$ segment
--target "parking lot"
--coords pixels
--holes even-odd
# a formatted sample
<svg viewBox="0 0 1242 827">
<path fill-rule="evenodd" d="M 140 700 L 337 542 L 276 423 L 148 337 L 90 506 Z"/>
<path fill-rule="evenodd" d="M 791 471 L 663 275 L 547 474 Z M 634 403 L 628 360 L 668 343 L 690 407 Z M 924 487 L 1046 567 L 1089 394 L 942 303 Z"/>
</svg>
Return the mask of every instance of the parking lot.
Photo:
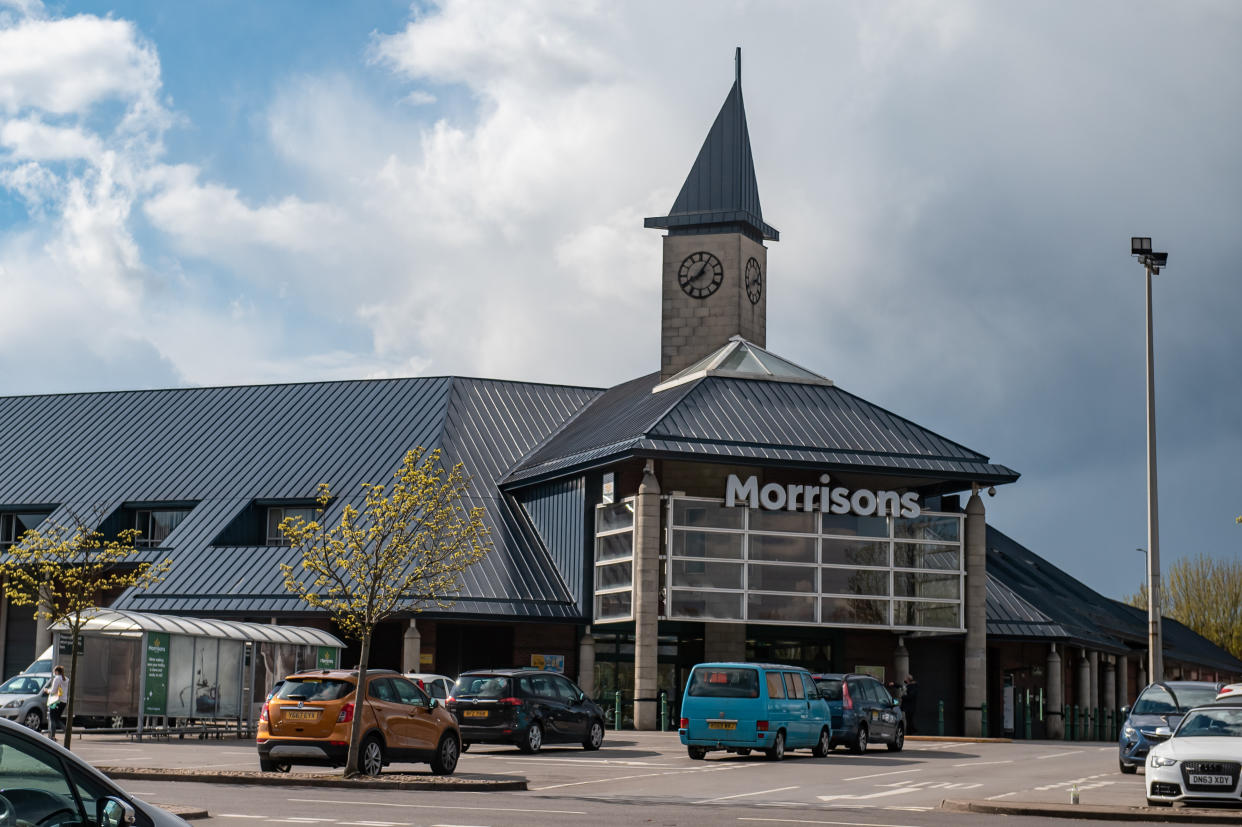
<svg viewBox="0 0 1242 827">
<path fill-rule="evenodd" d="M 581 823 L 600 817 L 604 823 L 640 823 L 655 812 L 668 824 L 712 823 L 723 812 L 731 820 L 834 824 L 950 824 L 977 818 L 936 811 L 944 798 L 1065 803 L 1076 784 L 1083 804 L 1142 805 L 1143 776 L 1123 776 L 1116 770 L 1116 748 L 1113 744 L 1052 742 L 979 743 L 910 739 L 904 752 L 893 754 L 879 746 L 860 756 L 838 749 L 826 758 L 813 758 L 807 750 L 790 753 L 783 762 L 769 762 L 760 753 L 744 757 L 714 752 L 704 761 L 692 761 L 673 733 L 609 732 L 603 749 L 593 753 L 577 748 L 546 748 L 537 755 L 525 755 L 512 748 L 476 745 L 463 757 L 457 774 L 516 775 L 529 779 L 527 793 L 390 793 L 357 795 L 345 790 L 268 789 L 177 783 L 126 782 L 127 787 L 151 800 L 207 806 L 214 822 L 267 820 L 288 823 L 330 823 L 371 825 L 464 824 Z M 90 736 L 74 749 L 97 765 L 256 769 L 254 747 L 246 741 L 181 741 L 136 743 Z M 391 771 L 426 772 L 425 765 L 394 765 Z"/>
</svg>

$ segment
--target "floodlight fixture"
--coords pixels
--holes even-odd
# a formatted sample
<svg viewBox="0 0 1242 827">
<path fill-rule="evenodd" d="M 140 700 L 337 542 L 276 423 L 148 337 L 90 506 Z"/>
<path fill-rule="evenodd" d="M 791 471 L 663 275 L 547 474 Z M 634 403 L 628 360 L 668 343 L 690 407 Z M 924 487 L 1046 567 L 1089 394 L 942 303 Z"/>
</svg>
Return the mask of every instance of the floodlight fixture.
<svg viewBox="0 0 1242 827">
<path fill-rule="evenodd" d="M 1151 243 L 1151 238 L 1147 237 L 1131 237 L 1131 254 L 1136 256 L 1151 252 L 1152 248 Z"/>
</svg>

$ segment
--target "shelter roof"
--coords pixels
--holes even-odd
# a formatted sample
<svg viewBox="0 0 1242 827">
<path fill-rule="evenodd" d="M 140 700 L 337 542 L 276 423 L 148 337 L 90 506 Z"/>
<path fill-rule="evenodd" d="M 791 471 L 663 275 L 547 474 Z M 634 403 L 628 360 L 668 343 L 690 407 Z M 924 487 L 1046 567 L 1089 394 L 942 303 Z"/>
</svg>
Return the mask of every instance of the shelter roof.
<svg viewBox="0 0 1242 827">
<path fill-rule="evenodd" d="M 110 636 L 135 637 L 145 632 L 152 632 L 265 643 L 304 645 L 344 648 L 345 644 L 333 635 L 317 628 L 198 618 L 100 608 L 95 608 L 86 615 L 82 631 Z M 68 631 L 68 625 L 62 622 L 51 626 L 55 631 Z"/>
</svg>

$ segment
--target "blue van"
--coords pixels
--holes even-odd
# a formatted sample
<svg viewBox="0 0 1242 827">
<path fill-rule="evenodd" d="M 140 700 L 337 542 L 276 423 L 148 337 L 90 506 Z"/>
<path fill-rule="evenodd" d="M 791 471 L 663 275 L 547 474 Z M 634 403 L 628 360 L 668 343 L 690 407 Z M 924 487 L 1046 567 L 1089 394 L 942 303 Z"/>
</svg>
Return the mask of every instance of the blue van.
<svg viewBox="0 0 1242 827">
<path fill-rule="evenodd" d="M 831 715 L 828 704 L 821 696 L 809 671 L 800 667 L 752 663 L 706 663 L 695 666 L 688 680 L 682 702 L 679 735 L 691 759 L 702 760 L 709 751 L 720 749 L 745 756 L 755 749 L 764 751 L 769 760 L 781 760 L 787 749 L 809 748 L 817 758 L 828 755 L 832 738 Z"/>
</svg>

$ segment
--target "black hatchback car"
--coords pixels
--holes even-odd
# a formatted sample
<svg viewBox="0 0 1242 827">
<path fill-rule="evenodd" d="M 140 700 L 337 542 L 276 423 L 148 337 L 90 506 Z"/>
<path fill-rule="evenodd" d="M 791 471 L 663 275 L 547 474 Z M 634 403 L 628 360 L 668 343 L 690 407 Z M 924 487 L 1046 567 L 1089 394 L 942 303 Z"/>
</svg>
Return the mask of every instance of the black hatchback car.
<svg viewBox="0 0 1242 827">
<path fill-rule="evenodd" d="M 604 712 L 570 680 L 558 673 L 532 669 L 471 670 L 460 675 L 445 705 L 458 720 L 464 751 L 472 743 L 494 743 L 513 744 L 526 753 L 536 753 L 545 743 L 580 743 L 586 750 L 599 750 L 604 738 Z"/>
<path fill-rule="evenodd" d="M 869 675 L 850 673 L 814 674 L 813 678 L 821 694 L 828 702 L 832 716 L 832 747 L 843 744 L 854 753 L 865 753 L 870 743 L 876 742 L 885 743 L 889 751 L 896 752 L 903 750 L 906 724 L 899 703 L 878 680 Z"/>
</svg>

